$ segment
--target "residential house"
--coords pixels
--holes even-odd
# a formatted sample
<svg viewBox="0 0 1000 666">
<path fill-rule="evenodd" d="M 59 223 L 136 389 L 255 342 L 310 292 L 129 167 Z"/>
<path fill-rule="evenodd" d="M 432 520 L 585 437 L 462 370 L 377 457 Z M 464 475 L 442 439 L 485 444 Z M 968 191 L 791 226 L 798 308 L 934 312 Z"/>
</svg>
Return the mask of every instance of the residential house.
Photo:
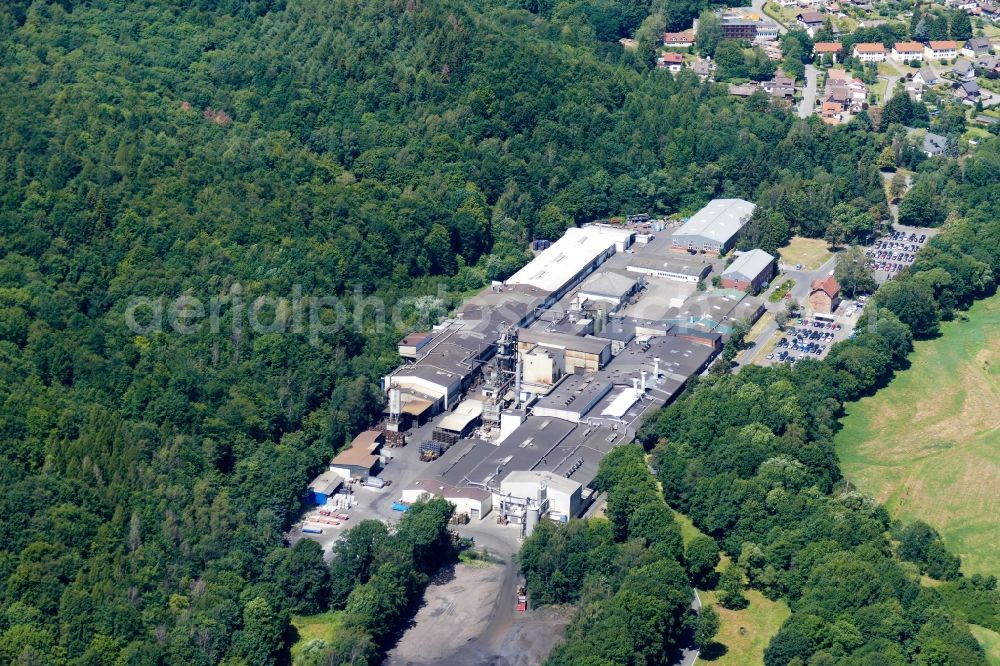
<svg viewBox="0 0 1000 666">
<path fill-rule="evenodd" d="M 824 101 L 837 103 L 841 105 L 845 111 L 858 112 L 865 108 L 868 95 L 868 88 L 863 82 L 855 78 L 845 70 L 837 68 L 832 68 L 827 72 L 826 94 Z"/>
<path fill-rule="evenodd" d="M 995 21 L 1000 17 L 1000 7 L 991 2 L 983 1 L 977 2 L 977 14 L 988 20 Z"/>
<path fill-rule="evenodd" d="M 951 40 L 943 41 L 930 41 L 924 48 L 924 58 L 930 60 L 951 60 L 956 58 L 958 54 L 959 43 Z"/>
<path fill-rule="evenodd" d="M 981 55 L 974 59 L 973 63 L 977 71 L 982 74 L 1000 69 L 1000 58 L 994 55 Z"/>
<path fill-rule="evenodd" d="M 913 101 L 921 101 L 923 93 L 924 85 L 916 79 L 912 79 L 906 83 L 905 90 L 909 96 Z"/>
<path fill-rule="evenodd" d="M 657 64 L 659 68 L 666 69 L 672 73 L 677 73 L 681 71 L 684 63 L 684 59 L 682 54 L 673 52 L 666 52 L 657 59 Z"/>
<path fill-rule="evenodd" d="M 820 12 L 814 11 L 805 11 L 796 16 L 798 26 L 805 30 L 811 38 L 823 28 L 824 18 Z"/>
<path fill-rule="evenodd" d="M 933 70 L 928 67 L 923 67 L 913 75 L 912 80 L 913 82 L 918 83 L 924 86 L 931 86 L 935 85 L 939 82 L 939 78 Z"/>
<path fill-rule="evenodd" d="M 795 79 L 788 76 L 779 70 L 770 81 L 764 81 L 761 85 L 765 92 L 775 97 L 792 98 L 795 92 Z"/>
<path fill-rule="evenodd" d="M 854 45 L 852 53 L 853 56 L 862 62 L 885 62 L 887 55 L 887 49 L 882 43 L 858 43 Z"/>
<path fill-rule="evenodd" d="M 709 78 L 715 66 L 711 61 L 700 57 L 688 63 L 689 68 L 703 81 Z"/>
<path fill-rule="evenodd" d="M 916 42 L 896 42 L 891 49 L 891 55 L 892 59 L 898 62 L 923 61 L 924 57 L 924 49 L 923 44 Z"/>
<path fill-rule="evenodd" d="M 823 11 L 829 14 L 838 14 L 842 12 L 842 7 L 838 2 L 834 1 L 829 3 L 823 7 Z"/>
<path fill-rule="evenodd" d="M 984 37 L 976 37 L 966 41 L 961 49 L 961 55 L 971 58 L 983 55 L 988 54 L 991 49 L 991 44 L 988 38 Z"/>
<path fill-rule="evenodd" d="M 811 285 L 809 296 L 809 306 L 814 313 L 819 313 L 832 314 L 837 308 L 841 300 L 840 295 L 841 288 L 838 281 L 831 275 L 821 280 L 814 280 Z"/>
<path fill-rule="evenodd" d="M 822 122 L 832 125 L 836 125 L 847 121 L 848 118 L 841 105 L 833 102 L 823 102 L 820 115 Z"/>
<path fill-rule="evenodd" d="M 672 33 L 664 33 L 663 40 L 664 47 L 672 48 L 687 48 L 693 46 L 695 39 L 695 33 L 691 30 Z"/>
<path fill-rule="evenodd" d="M 970 61 L 964 60 L 958 60 L 951 70 L 957 80 L 962 81 L 974 81 L 977 75 L 974 65 Z"/>
<path fill-rule="evenodd" d="M 829 56 L 834 64 L 837 62 L 838 55 L 843 48 L 841 44 L 837 42 L 817 42 L 814 44 L 813 57 Z"/>
<path fill-rule="evenodd" d="M 922 147 L 925 154 L 929 157 L 933 157 L 938 155 L 942 155 L 945 151 L 947 140 L 944 136 L 928 132 L 924 136 Z"/>
<path fill-rule="evenodd" d="M 980 90 L 978 84 L 974 81 L 964 81 L 966 82 L 957 83 L 954 89 L 954 94 L 955 98 L 967 105 L 974 106 L 980 98 Z"/>
</svg>

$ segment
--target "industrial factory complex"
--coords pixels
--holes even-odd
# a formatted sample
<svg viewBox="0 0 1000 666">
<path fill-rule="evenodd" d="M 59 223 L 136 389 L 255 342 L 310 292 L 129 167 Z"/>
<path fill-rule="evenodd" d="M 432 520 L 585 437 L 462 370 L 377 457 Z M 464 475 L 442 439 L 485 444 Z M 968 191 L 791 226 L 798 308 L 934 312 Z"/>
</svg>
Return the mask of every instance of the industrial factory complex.
<svg viewBox="0 0 1000 666">
<path fill-rule="evenodd" d="M 380 463 L 399 456 L 398 447 L 422 461 L 417 477 L 391 489 L 399 511 L 420 498 L 445 496 L 470 520 L 494 519 L 501 524 L 519 524 L 527 534 L 538 520 L 566 521 L 584 511 L 595 493 L 590 487 L 602 458 L 616 445 L 632 441 L 644 414 L 674 400 L 692 377 L 705 371 L 722 347 L 735 319 L 754 321 L 763 313 L 763 302 L 743 291 L 706 289 L 704 278 L 726 267 L 717 254 L 728 249 L 736 232 L 752 213 L 754 205 L 737 199 L 713 203 L 672 234 L 687 233 L 683 239 L 671 238 L 671 228 L 650 228 L 649 224 L 594 224 L 569 230 L 506 281 L 489 286 L 431 330 L 411 333 L 398 343 L 402 364 L 382 380 L 388 403 L 382 422 L 337 456 L 311 489 L 316 504 L 331 495 L 335 474 L 362 484 L 377 476 Z"/>
</svg>

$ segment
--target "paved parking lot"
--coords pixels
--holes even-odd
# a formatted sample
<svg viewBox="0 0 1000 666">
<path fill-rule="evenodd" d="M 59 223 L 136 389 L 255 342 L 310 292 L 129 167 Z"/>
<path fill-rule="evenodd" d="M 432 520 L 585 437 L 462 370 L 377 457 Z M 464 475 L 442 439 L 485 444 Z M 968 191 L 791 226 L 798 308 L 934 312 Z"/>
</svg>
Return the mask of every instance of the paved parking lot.
<svg viewBox="0 0 1000 666">
<path fill-rule="evenodd" d="M 788 326 L 785 331 L 779 332 L 780 336 L 776 341 L 775 348 L 765 359 L 774 362 L 784 362 L 792 364 L 801 359 L 806 358 L 822 359 L 828 352 L 829 348 L 833 343 L 845 339 L 849 334 L 844 325 L 838 322 L 827 322 L 814 319 L 800 319 L 793 325 Z"/>
<path fill-rule="evenodd" d="M 892 279 L 901 271 L 912 264 L 918 252 L 937 231 L 932 229 L 925 229 L 895 225 L 889 234 L 873 243 L 870 247 L 866 248 L 867 265 L 873 272 L 876 282 L 880 284 Z"/>
</svg>

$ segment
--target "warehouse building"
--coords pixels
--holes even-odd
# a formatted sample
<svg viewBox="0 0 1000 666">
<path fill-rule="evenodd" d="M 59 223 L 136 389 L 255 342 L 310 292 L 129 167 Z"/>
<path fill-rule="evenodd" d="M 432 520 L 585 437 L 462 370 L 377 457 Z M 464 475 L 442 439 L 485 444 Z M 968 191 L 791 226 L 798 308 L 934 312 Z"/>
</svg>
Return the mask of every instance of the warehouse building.
<svg viewBox="0 0 1000 666">
<path fill-rule="evenodd" d="M 405 359 L 416 360 L 423 349 L 430 343 L 433 338 L 433 333 L 429 332 L 413 332 L 404 337 L 398 344 L 398 354 Z"/>
<path fill-rule="evenodd" d="M 308 487 L 308 498 L 309 502 L 317 506 L 324 506 L 329 500 L 343 484 L 344 478 L 335 472 L 327 470 L 315 478 Z"/>
<path fill-rule="evenodd" d="M 701 292 L 690 298 L 681 306 L 668 310 L 666 315 L 668 319 L 687 328 L 706 332 L 715 331 L 728 335 L 734 322 L 741 319 L 748 321 L 751 325 L 757 321 L 765 310 L 764 303 L 761 299 L 734 289 L 724 289 L 705 292 Z"/>
<path fill-rule="evenodd" d="M 500 497 L 512 500 L 525 499 L 534 501 L 540 506 L 542 515 L 547 515 L 550 519 L 564 521 L 579 514 L 582 504 L 582 487 L 580 483 L 552 473 L 539 471 L 512 471 L 500 482 Z"/>
<path fill-rule="evenodd" d="M 676 281 L 696 283 L 705 278 L 711 271 L 711 264 L 702 257 L 690 257 L 678 254 L 667 256 L 651 256 L 633 255 L 630 259 L 627 266 L 628 271 Z"/>
<path fill-rule="evenodd" d="M 488 339 L 482 334 L 464 331 L 458 325 L 438 333 L 435 341 L 425 346 L 420 357 L 414 362 L 401 366 L 383 379 L 383 390 L 387 392 L 391 388 L 398 388 L 401 392 L 404 405 L 414 400 L 429 401 L 430 405 L 421 414 L 422 420 L 451 408 L 480 373 L 482 365 L 495 353 L 495 339 Z"/>
<path fill-rule="evenodd" d="M 467 399 L 460 403 L 456 409 L 442 418 L 438 424 L 436 429 L 448 434 L 455 440 L 467 437 L 480 422 L 483 411 L 483 404 L 481 400 Z"/>
<path fill-rule="evenodd" d="M 730 250 L 735 243 L 737 234 L 751 217 L 756 207 L 753 203 L 740 199 L 715 199 L 690 218 L 672 236 L 672 249 L 676 251 L 702 252 L 721 255 Z"/>
<path fill-rule="evenodd" d="M 634 233 L 628 230 L 600 225 L 589 225 L 584 227 L 568 229 L 564 235 L 506 281 L 506 285 L 526 285 L 548 292 L 553 300 L 558 300 L 578 284 L 611 256 L 630 247 L 634 239 Z"/>
<path fill-rule="evenodd" d="M 421 479 L 413 482 L 410 486 L 403 490 L 400 498 L 403 503 L 410 504 L 420 501 L 425 501 L 435 497 L 440 497 L 454 505 L 456 514 L 465 514 L 473 521 L 482 519 L 492 510 L 492 493 L 482 488 L 464 487 L 457 487 L 439 480 L 427 479 Z"/>
<path fill-rule="evenodd" d="M 628 301 L 641 287 L 641 282 L 621 274 L 609 271 L 599 271 L 584 281 L 576 297 L 581 301 L 585 300 L 598 301 L 609 303 L 614 308 L 619 307 Z"/>
<path fill-rule="evenodd" d="M 611 391 L 612 384 L 593 375 L 571 375 L 564 380 L 548 394 L 539 399 L 532 408 L 532 412 L 535 416 L 556 418 L 579 424 L 595 405 Z"/>
<path fill-rule="evenodd" d="M 330 461 L 329 470 L 347 479 L 356 479 L 362 481 L 377 473 L 380 461 L 378 456 L 368 452 L 365 448 L 351 447 L 338 454 Z"/>
<path fill-rule="evenodd" d="M 721 286 L 725 288 L 756 292 L 769 282 L 774 275 L 775 265 L 775 257 L 759 249 L 754 249 L 740 254 L 721 275 Z"/>
<path fill-rule="evenodd" d="M 532 329 L 519 329 L 518 334 L 518 352 L 522 355 L 537 347 L 549 348 L 563 351 L 565 372 L 569 373 L 584 372 L 595 372 L 606 364 L 611 359 L 611 344 L 606 340 L 590 337 L 584 337 Z"/>
</svg>

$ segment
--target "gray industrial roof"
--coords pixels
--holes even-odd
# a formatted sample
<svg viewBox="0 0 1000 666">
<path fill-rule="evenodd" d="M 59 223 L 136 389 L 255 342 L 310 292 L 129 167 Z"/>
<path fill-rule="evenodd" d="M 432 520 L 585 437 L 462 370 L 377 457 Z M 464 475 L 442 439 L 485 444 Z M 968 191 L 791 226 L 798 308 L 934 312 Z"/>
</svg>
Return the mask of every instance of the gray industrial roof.
<svg viewBox="0 0 1000 666">
<path fill-rule="evenodd" d="M 485 289 L 467 302 L 459 311 L 458 316 L 466 328 L 482 333 L 486 336 L 495 338 L 501 326 L 505 324 L 518 326 L 526 325 L 535 319 L 538 309 L 546 305 L 549 293 L 528 285 L 505 285 Z"/>
<path fill-rule="evenodd" d="M 560 348 L 600 355 L 610 346 L 607 341 L 594 338 L 576 336 L 567 334 L 529 329 L 522 329 L 518 331 L 518 342 L 525 342 Z"/>
<path fill-rule="evenodd" d="M 651 256 L 635 255 L 631 257 L 628 263 L 628 270 L 652 270 L 663 271 L 696 277 L 701 277 L 711 266 L 703 256 L 695 257 L 690 257 L 684 254 L 674 253 L 666 256 Z"/>
<path fill-rule="evenodd" d="M 611 390 L 611 383 L 602 377 L 602 373 L 586 375 L 569 375 L 562 381 L 549 393 L 538 400 L 534 408 L 541 408 L 571 411 L 578 411 L 582 416 L 602 397 Z"/>
<path fill-rule="evenodd" d="M 758 249 L 754 249 L 740 254 L 726 270 L 722 273 L 722 277 L 727 277 L 752 281 L 774 262 L 774 257 L 763 250 Z"/>
<path fill-rule="evenodd" d="M 684 237 L 697 237 L 721 244 L 732 238 L 742 227 L 752 215 L 756 207 L 753 203 L 740 199 L 715 199 L 695 214 L 681 227 L 673 235 L 674 240 Z"/>
<path fill-rule="evenodd" d="M 587 295 L 602 296 L 617 299 L 621 298 L 635 289 L 637 281 L 629 277 L 610 271 L 601 271 L 591 276 L 585 280 L 580 289 L 580 293 Z"/>
<path fill-rule="evenodd" d="M 527 418 L 516 431 L 498 445 L 472 439 L 469 444 L 461 442 L 450 450 L 447 455 L 432 463 L 432 469 L 441 479 L 453 485 L 459 486 L 471 483 L 479 484 L 490 483 L 497 485 L 506 473 L 512 470 L 527 470 L 535 468 L 551 449 L 563 441 L 577 428 L 577 424 L 550 417 L 531 417 Z M 457 457 L 452 455 L 455 449 L 459 449 Z M 501 474 L 497 478 L 498 467 Z"/>
</svg>

